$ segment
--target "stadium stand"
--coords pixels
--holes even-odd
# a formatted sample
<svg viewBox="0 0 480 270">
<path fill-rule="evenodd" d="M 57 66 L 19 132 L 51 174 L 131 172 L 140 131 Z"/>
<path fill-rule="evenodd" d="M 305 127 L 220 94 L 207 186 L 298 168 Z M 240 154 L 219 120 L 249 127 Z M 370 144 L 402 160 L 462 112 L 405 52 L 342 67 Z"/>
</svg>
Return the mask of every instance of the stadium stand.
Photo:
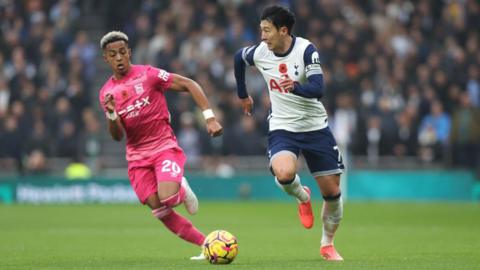
<svg viewBox="0 0 480 270">
<path fill-rule="evenodd" d="M 168 96 L 174 129 L 193 169 L 228 171 L 233 166 L 246 169 L 266 166 L 265 151 L 266 121 L 269 105 L 263 79 L 253 71 L 247 85 L 256 101 L 254 119 L 247 119 L 242 115 L 235 89 L 233 74 L 233 54 L 238 48 L 258 42 L 258 16 L 267 1 L 238 0 L 201 1 L 146 1 L 123 0 L 121 5 L 116 1 L 28 0 L 24 1 L 0 0 L 0 149 L 0 169 L 2 175 L 53 174 L 61 172 L 72 160 L 83 160 L 95 174 L 116 173 L 120 167 L 125 169 L 124 150 L 107 136 L 97 99 L 98 90 L 109 75 L 107 66 L 103 62 L 97 40 L 106 32 L 112 30 L 122 30 L 130 36 L 134 62 L 154 65 L 193 78 L 203 86 L 223 122 L 225 133 L 222 138 L 210 139 L 203 131 L 201 113 L 189 114 L 194 102 L 187 96 L 177 95 Z M 476 0 L 454 1 L 407 0 L 387 1 L 284 1 L 299 17 L 294 32 L 311 40 L 319 49 L 326 80 L 327 97 L 323 98 L 331 116 L 330 125 L 353 167 L 382 168 L 463 167 L 480 169 L 480 4 Z"/>
</svg>

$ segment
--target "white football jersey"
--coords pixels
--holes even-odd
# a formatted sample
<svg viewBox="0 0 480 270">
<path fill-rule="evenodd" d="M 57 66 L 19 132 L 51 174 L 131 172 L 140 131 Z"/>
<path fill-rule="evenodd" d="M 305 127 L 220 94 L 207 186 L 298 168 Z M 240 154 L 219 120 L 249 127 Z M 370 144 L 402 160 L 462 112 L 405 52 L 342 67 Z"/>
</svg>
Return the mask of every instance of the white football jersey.
<svg viewBox="0 0 480 270">
<path fill-rule="evenodd" d="M 298 37 L 293 37 L 293 45 L 285 55 L 277 55 L 268 48 L 265 41 L 255 46 L 243 48 L 242 55 L 245 62 L 249 65 L 255 65 L 257 69 L 261 72 L 267 84 L 271 105 L 271 112 L 269 118 L 269 130 L 271 131 L 280 129 L 295 132 L 304 132 L 322 129 L 327 127 L 327 113 L 322 103 L 316 98 L 306 98 L 288 92 L 281 88 L 279 81 L 283 77 L 288 75 L 292 80 L 302 84 L 307 82 L 307 77 L 316 74 L 323 74 L 320 64 L 319 55 L 315 48 L 308 40 Z M 305 53 L 308 47 L 309 52 Z"/>
</svg>

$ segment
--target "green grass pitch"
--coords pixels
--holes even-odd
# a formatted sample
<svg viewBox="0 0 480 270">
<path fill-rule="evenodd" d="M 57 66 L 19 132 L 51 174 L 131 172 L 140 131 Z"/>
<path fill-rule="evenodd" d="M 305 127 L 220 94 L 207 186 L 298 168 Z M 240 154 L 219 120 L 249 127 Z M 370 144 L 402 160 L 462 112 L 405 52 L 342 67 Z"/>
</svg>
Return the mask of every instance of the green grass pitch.
<svg viewBox="0 0 480 270">
<path fill-rule="evenodd" d="M 155 220 L 147 209 L 139 205 L 62 205 L 38 206 L 26 205 L 0 206 L 0 269 L 220 269 L 370 269 L 480 269 L 480 205 L 463 203 L 346 203 L 343 221 L 336 238 L 336 246 L 346 261 L 339 263 L 324 262 L 318 254 L 321 231 L 320 202 L 315 201 L 316 223 L 310 231 L 302 228 L 296 215 L 295 202 L 201 202 L 200 212 L 191 219 L 205 234 L 215 229 L 226 229 L 238 237 L 240 253 L 231 265 L 221 266 L 211 265 L 205 261 L 189 261 L 188 257 L 199 253 L 201 249 L 182 241 L 165 229 L 162 224 Z"/>
</svg>

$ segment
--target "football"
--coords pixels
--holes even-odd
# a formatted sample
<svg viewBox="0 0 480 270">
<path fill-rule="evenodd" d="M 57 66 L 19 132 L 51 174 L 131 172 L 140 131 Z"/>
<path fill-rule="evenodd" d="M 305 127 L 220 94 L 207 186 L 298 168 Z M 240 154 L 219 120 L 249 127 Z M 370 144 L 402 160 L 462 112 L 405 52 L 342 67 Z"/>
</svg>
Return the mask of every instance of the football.
<svg viewBox="0 0 480 270">
<path fill-rule="evenodd" d="M 224 230 L 216 230 L 208 234 L 203 245 L 203 252 L 207 260 L 212 264 L 229 264 L 234 260 L 238 253 L 238 243 L 236 237 L 230 233 Z"/>
</svg>

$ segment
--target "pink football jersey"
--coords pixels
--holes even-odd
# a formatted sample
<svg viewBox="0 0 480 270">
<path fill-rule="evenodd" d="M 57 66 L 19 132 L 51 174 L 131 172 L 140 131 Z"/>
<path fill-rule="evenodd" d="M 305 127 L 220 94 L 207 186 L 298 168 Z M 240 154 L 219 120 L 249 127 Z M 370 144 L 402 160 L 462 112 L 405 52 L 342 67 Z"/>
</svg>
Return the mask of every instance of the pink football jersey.
<svg viewBox="0 0 480 270">
<path fill-rule="evenodd" d="M 100 91 L 99 98 L 101 107 L 105 112 L 104 103 L 104 99 L 107 94 L 112 94 L 115 101 L 115 107 L 118 114 L 125 129 L 127 139 L 126 144 L 126 159 L 130 161 L 143 159 L 170 148 L 179 147 L 177 143 L 176 138 L 170 125 L 170 116 L 164 94 L 165 90 L 169 88 L 172 82 L 172 78 L 171 74 L 164 70 L 147 65 L 131 65 L 131 68 L 124 78 L 117 80 L 112 76 L 104 85 Z"/>
</svg>

